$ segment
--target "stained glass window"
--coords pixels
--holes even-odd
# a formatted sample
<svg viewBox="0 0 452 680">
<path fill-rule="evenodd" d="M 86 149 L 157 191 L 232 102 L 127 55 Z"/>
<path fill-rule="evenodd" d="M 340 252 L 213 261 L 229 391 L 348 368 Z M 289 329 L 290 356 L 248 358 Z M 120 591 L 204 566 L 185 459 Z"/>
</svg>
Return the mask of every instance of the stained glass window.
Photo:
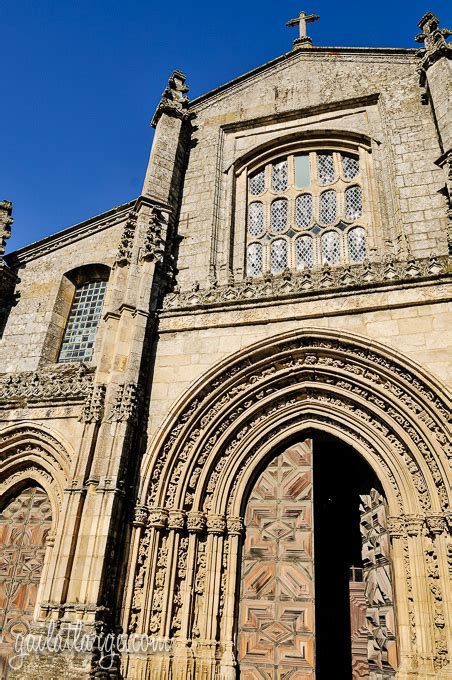
<svg viewBox="0 0 452 680">
<path fill-rule="evenodd" d="M 287 158 L 283 160 L 272 164 L 272 190 L 276 192 L 285 191 L 288 185 L 288 165 Z"/>
<path fill-rule="evenodd" d="M 365 259 L 366 255 L 366 235 L 365 230 L 361 227 L 355 227 L 348 232 L 348 245 L 349 257 L 352 262 L 361 262 Z"/>
<path fill-rule="evenodd" d="M 272 202 L 271 209 L 271 227 L 274 232 L 281 233 L 285 231 L 287 227 L 288 207 L 288 203 L 287 199 L 278 199 Z"/>
<path fill-rule="evenodd" d="M 65 332 L 59 358 L 59 362 L 70 362 L 89 361 L 93 355 L 96 334 L 101 315 L 106 287 L 106 281 L 97 281 L 84 284 L 76 289 Z"/>
<path fill-rule="evenodd" d="M 296 241 L 296 257 L 297 269 L 301 270 L 306 268 L 308 269 L 312 268 L 313 264 L 313 248 L 312 237 L 305 235 L 297 238 Z"/>
<path fill-rule="evenodd" d="M 312 195 L 307 193 L 301 195 L 296 198 L 296 223 L 298 227 L 304 228 L 308 227 L 311 222 L 312 218 L 313 206 Z"/>
<path fill-rule="evenodd" d="M 247 272 L 248 276 L 258 276 L 262 274 L 263 268 L 263 249 L 262 244 L 258 243 L 253 243 L 248 246 L 247 255 Z"/>
<path fill-rule="evenodd" d="M 286 269 L 288 265 L 287 242 L 283 239 L 277 239 L 272 242 L 271 247 L 271 269 L 272 273 L 277 274 L 282 272 Z"/>
<path fill-rule="evenodd" d="M 339 263 L 340 259 L 340 239 L 338 233 L 333 231 L 330 231 L 323 234 L 321 238 L 322 256 L 322 260 L 323 264 L 334 265 Z"/>
<path fill-rule="evenodd" d="M 261 234 L 264 227 L 264 223 L 263 204 L 259 202 L 254 202 L 249 205 L 248 214 L 248 231 L 251 235 L 256 236 Z"/>
</svg>

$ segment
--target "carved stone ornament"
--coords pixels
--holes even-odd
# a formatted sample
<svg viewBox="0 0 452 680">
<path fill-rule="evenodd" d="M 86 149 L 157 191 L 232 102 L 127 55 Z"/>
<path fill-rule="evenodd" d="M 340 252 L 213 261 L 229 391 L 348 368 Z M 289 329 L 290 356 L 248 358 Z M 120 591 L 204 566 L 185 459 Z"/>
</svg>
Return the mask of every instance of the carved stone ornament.
<svg viewBox="0 0 452 680">
<path fill-rule="evenodd" d="M 432 513 L 426 515 L 426 522 L 427 528 L 431 534 L 435 535 L 439 535 L 447 531 L 447 527 L 446 518 L 443 514 L 439 513 Z"/>
<path fill-rule="evenodd" d="M 104 405 L 106 389 L 106 385 L 91 383 L 91 390 L 86 399 L 81 412 L 80 419 L 81 422 L 88 423 L 100 422 L 102 420 L 104 412 Z"/>
<path fill-rule="evenodd" d="M 387 526 L 388 532 L 391 538 L 401 538 L 406 535 L 405 528 L 405 520 L 403 516 L 389 516 L 387 519 Z"/>
<path fill-rule="evenodd" d="M 207 529 L 208 533 L 217 535 L 221 535 L 225 533 L 226 525 L 226 521 L 224 515 L 207 515 Z"/>
<path fill-rule="evenodd" d="M 179 530 L 183 530 L 185 525 L 185 512 L 178 510 L 169 510 L 168 528 L 170 529 Z"/>
<path fill-rule="evenodd" d="M 22 406 L 50 402 L 57 404 L 66 404 L 82 402 L 91 397 L 94 369 L 89 367 L 83 364 L 62 364 L 31 372 L 24 372 L 0 375 L 0 404 L 16 404 Z"/>
<path fill-rule="evenodd" d="M 243 518 L 239 517 L 229 516 L 227 518 L 227 530 L 229 535 L 242 535 L 244 531 L 244 523 Z"/>
<path fill-rule="evenodd" d="M 164 509 L 160 508 L 154 508 L 149 511 L 148 523 L 150 527 L 158 529 L 163 529 L 166 527 L 168 520 L 168 511 Z"/>
<path fill-rule="evenodd" d="M 168 86 L 164 91 L 160 102 L 151 122 L 152 128 L 156 126 L 162 114 L 166 114 L 170 116 L 179 118 L 183 120 L 188 118 L 188 108 L 189 100 L 186 94 L 189 90 L 186 84 L 186 76 L 181 72 L 176 70 L 172 74 L 168 82 Z"/>
<path fill-rule="evenodd" d="M 408 537 L 417 537 L 421 535 L 424 524 L 424 518 L 420 516 L 416 515 L 405 515 L 405 524 Z"/>
<path fill-rule="evenodd" d="M 206 522 L 206 517 L 203 512 L 199 512 L 194 511 L 187 514 L 187 527 L 189 532 L 194 533 L 200 533 L 205 530 Z"/>
<path fill-rule="evenodd" d="M 141 404 L 142 394 L 142 390 L 140 386 L 134 383 L 130 383 L 128 384 L 122 384 L 118 386 L 115 400 L 111 408 L 108 422 L 122 422 L 135 421 L 136 419 L 138 410 Z"/>
<path fill-rule="evenodd" d="M 13 222 L 12 213 L 12 202 L 5 200 L 0 201 L 0 260 L 1 260 L 6 248 L 6 241 L 10 238 L 11 234 L 11 226 Z"/>
<path fill-rule="evenodd" d="M 419 51 L 419 55 L 422 57 L 421 70 L 425 71 L 436 61 L 441 57 L 452 58 L 452 45 L 445 40 L 452 35 L 452 31 L 448 28 L 440 29 L 439 26 L 440 19 L 431 12 L 427 12 L 422 18 L 418 24 L 422 32 L 415 37 L 416 42 L 420 42 L 424 43 L 424 48 Z"/>
<path fill-rule="evenodd" d="M 149 515 L 149 511 L 147 507 L 140 505 L 135 508 L 133 521 L 133 525 L 137 527 L 145 527 L 147 519 Z"/>
<path fill-rule="evenodd" d="M 241 303 L 257 302 L 263 300 L 300 298 L 314 293 L 330 295 L 332 291 L 339 291 L 358 286 L 374 287 L 383 287 L 394 283 L 427 280 L 447 273 L 447 257 L 432 257 L 415 260 L 411 257 L 400 262 L 391 257 L 380 263 L 366 261 L 362 264 L 344 267 L 331 268 L 327 265 L 314 269 L 309 272 L 296 272 L 288 271 L 280 275 L 269 275 L 253 278 L 249 277 L 221 286 L 201 289 L 198 284 L 188 291 L 173 292 L 166 295 L 163 302 L 163 310 L 167 310 L 231 305 Z"/>
<path fill-rule="evenodd" d="M 142 260 L 153 262 L 163 262 L 165 249 L 165 237 L 167 224 L 162 212 L 155 208 L 154 208 L 150 216 L 146 231 L 145 239 L 140 256 Z"/>
<path fill-rule="evenodd" d="M 136 229 L 138 213 L 133 209 L 128 215 L 121 238 L 115 260 L 115 265 L 120 266 L 124 266 L 130 264 L 132 257 L 133 242 Z"/>
</svg>

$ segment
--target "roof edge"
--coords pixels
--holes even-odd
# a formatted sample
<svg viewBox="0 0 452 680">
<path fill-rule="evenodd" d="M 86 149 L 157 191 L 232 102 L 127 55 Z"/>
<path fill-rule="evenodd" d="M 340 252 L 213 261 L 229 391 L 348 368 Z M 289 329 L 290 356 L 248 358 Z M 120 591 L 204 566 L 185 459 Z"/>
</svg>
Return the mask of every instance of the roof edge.
<svg viewBox="0 0 452 680">
<path fill-rule="evenodd" d="M 362 54 L 385 54 L 389 56 L 411 56 L 415 58 L 420 49 L 416 48 L 397 48 L 353 47 L 341 47 L 314 46 L 307 48 L 297 48 L 281 55 L 209 91 L 190 101 L 188 108 L 191 111 L 208 99 L 262 72 L 278 64 L 302 54 L 326 53 L 330 55 L 335 53 Z"/>
</svg>

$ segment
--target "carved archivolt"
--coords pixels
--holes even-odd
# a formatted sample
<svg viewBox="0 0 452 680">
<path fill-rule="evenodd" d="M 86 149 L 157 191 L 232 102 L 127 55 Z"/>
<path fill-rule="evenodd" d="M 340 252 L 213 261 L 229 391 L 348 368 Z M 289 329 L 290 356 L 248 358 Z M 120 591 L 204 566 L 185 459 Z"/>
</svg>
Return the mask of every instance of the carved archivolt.
<svg viewBox="0 0 452 680">
<path fill-rule="evenodd" d="M 319 329 L 292 332 L 260 342 L 228 359 L 197 383 L 175 408 L 154 444 L 145 466 L 136 522 L 137 549 L 127 608 L 131 616 L 123 623 L 132 632 L 147 632 L 174 637 L 182 647 L 191 639 L 196 660 L 196 676 L 215 677 L 213 669 L 221 657 L 220 677 L 233 677 L 236 581 L 245 503 L 256 475 L 283 444 L 309 430 L 326 430 L 357 449 L 375 470 L 385 490 L 391 517 L 392 541 L 400 541 L 397 578 L 402 580 L 407 598 L 398 598 L 410 631 L 410 645 L 419 644 L 417 610 L 420 597 L 410 572 L 416 545 L 411 542 L 411 518 L 417 519 L 416 530 L 426 541 L 423 562 L 417 566 L 430 584 L 435 650 L 429 653 L 437 668 L 444 664 L 445 647 L 441 626 L 443 588 L 428 536 L 444 525 L 448 503 L 446 479 L 449 403 L 444 387 L 418 367 L 384 347 L 360 337 Z"/>
<path fill-rule="evenodd" d="M 55 528 L 63 500 L 63 492 L 67 479 L 70 462 L 70 455 L 67 448 L 55 436 L 47 430 L 32 424 L 23 423 L 19 426 L 8 427 L 0 431 L 0 498 L 28 481 L 33 480 L 40 484 L 48 494 L 52 507 L 52 516 Z"/>
</svg>

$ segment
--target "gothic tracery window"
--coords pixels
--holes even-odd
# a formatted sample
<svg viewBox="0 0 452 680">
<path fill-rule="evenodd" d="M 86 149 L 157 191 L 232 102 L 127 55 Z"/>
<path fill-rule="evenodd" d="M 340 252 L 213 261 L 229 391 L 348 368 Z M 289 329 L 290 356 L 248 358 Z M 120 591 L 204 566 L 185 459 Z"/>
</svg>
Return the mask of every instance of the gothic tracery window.
<svg viewBox="0 0 452 680">
<path fill-rule="evenodd" d="M 367 223 L 364 203 L 366 183 L 359 155 L 340 151 L 319 150 L 292 154 L 272 160 L 248 175 L 247 230 L 247 276 L 260 276 L 267 272 L 278 274 L 286 269 L 303 270 L 323 265 L 336 266 L 341 264 L 362 262 L 367 254 Z"/>
</svg>

